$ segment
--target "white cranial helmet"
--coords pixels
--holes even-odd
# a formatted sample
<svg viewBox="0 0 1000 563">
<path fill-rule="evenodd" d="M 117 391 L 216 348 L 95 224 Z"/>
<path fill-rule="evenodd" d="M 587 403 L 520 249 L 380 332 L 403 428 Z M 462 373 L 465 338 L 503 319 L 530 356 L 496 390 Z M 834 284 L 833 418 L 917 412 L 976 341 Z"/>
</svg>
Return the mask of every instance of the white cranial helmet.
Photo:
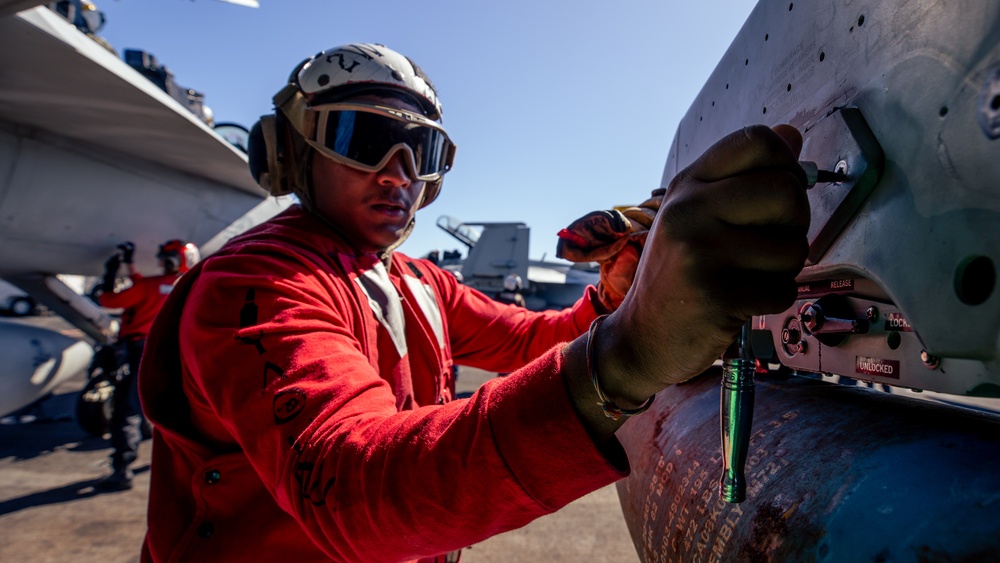
<svg viewBox="0 0 1000 563">
<path fill-rule="evenodd" d="M 309 104 L 328 103 L 367 91 L 395 91 L 406 94 L 423 110 L 424 114 L 433 119 L 441 119 L 442 109 L 434 90 L 420 69 L 407 57 L 382 45 L 365 43 L 357 43 L 337 47 L 321 52 L 306 62 L 298 71 L 296 78 L 299 89 Z"/>
<path fill-rule="evenodd" d="M 274 116 L 264 116 L 251 132 L 248 147 L 252 176 L 274 196 L 296 193 L 308 210 L 312 207 L 307 167 L 309 146 L 303 139 L 313 139 L 316 132 L 318 112 L 312 111 L 314 107 L 348 100 L 359 95 L 370 93 L 379 96 L 394 96 L 413 104 L 429 119 L 441 122 L 442 108 L 432 84 L 420 68 L 405 56 L 382 45 L 367 43 L 355 43 L 332 48 L 314 55 L 297 65 L 285 87 L 274 96 L 273 101 L 278 114 L 286 120 L 297 135 L 285 134 Z M 428 205 L 439 195 L 444 176 L 436 180 L 427 182 L 421 207 Z"/>
<path fill-rule="evenodd" d="M 515 274 L 510 274 L 505 277 L 503 284 L 504 289 L 511 292 L 518 291 L 522 290 L 522 281 L 519 275 Z"/>
</svg>

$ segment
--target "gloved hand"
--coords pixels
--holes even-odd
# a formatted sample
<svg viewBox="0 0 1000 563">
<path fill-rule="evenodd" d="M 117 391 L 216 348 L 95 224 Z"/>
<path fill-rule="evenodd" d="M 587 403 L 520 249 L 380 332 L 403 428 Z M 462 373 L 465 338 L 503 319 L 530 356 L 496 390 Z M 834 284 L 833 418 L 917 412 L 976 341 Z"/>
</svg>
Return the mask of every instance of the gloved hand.
<svg viewBox="0 0 1000 563">
<path fill-rule="evenodd" d="M 121 254 L 121 262 L 125 264 L 132 264 L 135 247 L 134 243 L 130 241 L 125 241 L 117 246 Z"/>
<path fill-rule="evenodd" d="M 113 292 L 117 275 L 121 262 L 120 254 L 116 253 L 106 260 L 104 265 L 105 269 L 102 283 L 100 286 L 100 290 L 105 293 Z"/>
<path fill-rule="evenodd" d="M 628 367 L 627 372 L 640 375 L 629 383 L 630 398 L 644 398 L 669 384 L 680 382 L 702 372 L 730 346 L 747 320 L 753 316 L 784 312 L 797 298 L 796 278 L 807 259 L 810 212 L 805 176 L 797 160 L 802 144 L 801 134 L 791 126 L 781 125 L 773 127 L 751 126 L 732 133 L 711 147 L 672 180 L 644 248 L 645 255 L 627 298 L 601 331 L 607 367 L 615 360 Z"/>
<path fill-rule="evenodd" d="M 638 205 L 620 210 L 607 210 L 588 213 L 558 233 L 559 240 L 556 252 L 557 257 L 574 262 L 598 261 L 600 267 L 600 281 L 597 288 L 600 305 L 606 310 L 598 312 L 604 313 L 616 310 L 623 300 L 633 282 L 637 265 L 651 225 L 665 193 L 664 187 L 652 191 L 650 198 Z"/>
</svg>

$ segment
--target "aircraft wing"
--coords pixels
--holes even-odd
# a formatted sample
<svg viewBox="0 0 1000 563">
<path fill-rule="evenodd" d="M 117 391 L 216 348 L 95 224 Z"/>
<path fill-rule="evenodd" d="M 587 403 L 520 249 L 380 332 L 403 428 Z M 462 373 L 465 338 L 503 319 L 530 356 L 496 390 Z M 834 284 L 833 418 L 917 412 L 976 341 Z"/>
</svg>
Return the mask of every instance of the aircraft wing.
<svg viewBox="0 0 1000 563">
<path fill-rule="evenodd" d="M 171 97 L 116 56 L 47 8 L 41 7 L 0 19 L 0 36 L 9 48 L 0 50 L 0 68 L 6 79 L 0 83 L 0 228 L 0 276 L 32 272 L 95 275 L 117 243 L 129 239 L 136 243 L 139 270 L 156 268 L 153 258 L 157 245 L 173 237 L 203 244 L 264 200 L 266 193 L 251 179 L 244 156 Z"/>
<path fill-rule="evenodd" d="M 38 6 L 47 3 L 43 0 L 0 0 L 0 18 L 12 15 L 12 14 Z"/>
<path fill-rule="evenodd" d="M 47 3 L 45 0 L 0 0 L 0 18 Z M 259 8 L 259 3 L 255 0 L 219 0 L 219 1 L 236 5 L 253 8 Z"/>
</svg>

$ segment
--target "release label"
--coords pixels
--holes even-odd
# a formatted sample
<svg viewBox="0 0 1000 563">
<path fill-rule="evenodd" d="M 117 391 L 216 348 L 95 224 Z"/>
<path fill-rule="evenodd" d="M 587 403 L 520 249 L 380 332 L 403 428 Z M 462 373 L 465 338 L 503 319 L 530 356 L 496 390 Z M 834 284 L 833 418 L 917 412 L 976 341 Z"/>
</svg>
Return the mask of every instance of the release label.
<svg viewBox="0 0 1000 563">
<path fill-rule="evenodd" d="M 895 360 L 886 360 L 872 357 L 856 356 L 856 373 L 895 379 L 899 379 L 900 362 Z"/>
<path fill-rule="evenodd" d="M 838 279 L 836 280 L 826 280 L 804 284 L 798 286 L 798 299 L 818 297 L 832 293 L 848 292 L 854 290 L 854 279 Z"/>
</svg>

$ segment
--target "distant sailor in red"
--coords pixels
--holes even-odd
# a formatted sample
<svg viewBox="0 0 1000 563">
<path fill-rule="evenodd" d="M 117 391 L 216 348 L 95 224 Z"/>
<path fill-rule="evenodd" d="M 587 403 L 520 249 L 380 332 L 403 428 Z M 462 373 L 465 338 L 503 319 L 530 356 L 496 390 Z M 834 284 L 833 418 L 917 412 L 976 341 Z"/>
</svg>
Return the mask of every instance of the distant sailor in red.
<svg viewBox="0 0 1000 563">
<path fill-rule="evenodd" d="M 112 473 L 97 483 L 98 488 L 106 490 L 122 490 L 132 488 L 132 473 L 130 466 L 136 458 L 138 444 L 141 439 L 141 414 L 135 380 L 147 335 L 154 320 L 178 278 L 199 260 L 199 254 L 196 245 L 173 239 L 160 246 L 157 256 L 163 274 L 146 278 L 136 271 L 133 264 L 134 244 L 130 242 L 120 244 L 116 253 L 106 261 L 103 283 L 97 288 L 98 301 L 103 307 L 122 310 L 117 342 L 127 350 L 129 372 L 115 387 L 110 431 L 113 450 L 111 457 Z M 116 290 L 117 275 L 121 264 L 125 264 L 127 272 L 126 288 Z"/>
</svg>

